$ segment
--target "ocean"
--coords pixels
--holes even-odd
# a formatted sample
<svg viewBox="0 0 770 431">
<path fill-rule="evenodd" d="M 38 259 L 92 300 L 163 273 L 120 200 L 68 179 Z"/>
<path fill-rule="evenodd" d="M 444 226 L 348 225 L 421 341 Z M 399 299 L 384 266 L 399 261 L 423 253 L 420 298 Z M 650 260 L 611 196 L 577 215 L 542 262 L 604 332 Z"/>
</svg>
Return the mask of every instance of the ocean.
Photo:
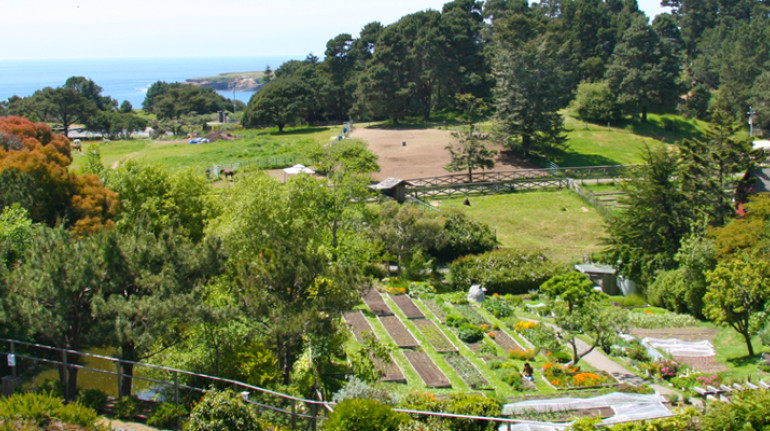
<svg viewBox="0 0 770 431">
<path fill-rule="evenodd" d="M 269 65 L 273 71 L 292 57 L 234 57 L 232 58 L 175 58 L 72 60 L 0 60 L 0 102 L 14 95 L 22 97 L 30 96 L 37 90 L 48 86 L 53 87 L 62 86 L 69 77 L 82 76 L 92 80 L 103 89 L 101 94 L 117 99 L 119 104 L 126 100 L 130 102 L 135 109 L 140 109 L 146 92 L 150 85 L 157 81 L 174 82 L 183 82 L 188 79 L 205 77 L 232 72 L 260 71 Z M 235 92 L 235 99 L 248 102 L 254 91 Z M 219 91 L 220 94 L 229 99 L 233 99 L 233 91 Z"/>
</svg>

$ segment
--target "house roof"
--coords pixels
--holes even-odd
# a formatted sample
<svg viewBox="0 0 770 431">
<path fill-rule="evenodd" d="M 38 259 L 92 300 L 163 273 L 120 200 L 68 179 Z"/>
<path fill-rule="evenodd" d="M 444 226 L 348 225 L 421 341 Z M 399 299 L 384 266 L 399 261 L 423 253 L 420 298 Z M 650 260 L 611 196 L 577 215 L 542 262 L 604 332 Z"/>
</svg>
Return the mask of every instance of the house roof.
<svg viewBox="0 0 770 431">
<path fill-rule="evenodd" d="M 586 274 L 588 273 L 595 274 L 606 274 L 611 275 L 616 273 L 616 269 L 606 265 L 590 264 L 576 264 L 575 268 L 579 271 Z"/>
<path fill-rule="evenodd" d="M 401 184 L 412 185 L 408 181 L 396 178 L 390 177 L 377 184 L 370 186 L 373 188 L 381 190 L 387 190 L 392 189 Z"/>
</svg>

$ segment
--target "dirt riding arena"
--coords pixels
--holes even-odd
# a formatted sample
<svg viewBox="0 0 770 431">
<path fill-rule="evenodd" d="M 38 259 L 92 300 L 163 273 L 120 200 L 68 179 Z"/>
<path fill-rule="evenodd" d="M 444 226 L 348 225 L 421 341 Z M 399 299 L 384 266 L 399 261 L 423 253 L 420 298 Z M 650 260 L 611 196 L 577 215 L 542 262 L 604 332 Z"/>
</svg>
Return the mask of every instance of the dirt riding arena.
<svg viewBox="0 0 770 431">
<path fill-rule="evenodd" d="M 375 180 L 380 181 L 390 177 L 406 179 L 446 175 L 451 173 L 444 168 L 450 161 L 450 156 L 445 146 L 458 141 L 452 135 L 452 131 L 435 129 L 387 129 L 359 127 L 353 130 L 349 137 L 360 139 L 368 144 L 370 150 L 379 156 L 378 162 L 381 168 L 380 172 L 373 174 Z M 510 158 L 505 153 L 499 152 L 495 168 L 489 171 L 503 171 L 533 167 L 523 162 Z M 489 148 L 503 149 L 490 144 Z"/>
</svg>

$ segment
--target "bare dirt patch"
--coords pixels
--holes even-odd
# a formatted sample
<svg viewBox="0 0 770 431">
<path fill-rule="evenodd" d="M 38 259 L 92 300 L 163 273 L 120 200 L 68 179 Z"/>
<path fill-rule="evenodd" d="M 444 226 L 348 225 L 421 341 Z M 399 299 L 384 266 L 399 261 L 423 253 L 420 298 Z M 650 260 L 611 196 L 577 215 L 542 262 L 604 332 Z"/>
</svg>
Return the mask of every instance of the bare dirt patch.
<svg viewBox="0 0 770 431">
<path fill-rule="evenodd" d="M 368 289 L 362 293 L 362 298 L 372 312 L 378 315 L 391 315 L 393 314 L 389 307 L 385 302 L 380 293 L 373 289 Z"/>
<path fill-rule="evenodd" d="M 682 328 L 667 328 L 651 329 L 635 328 L 631 330 L 631 334 L 641 339 L 646 337 L 661 338 L 676 338 L 685 341 L 698 341 L 707 340 L 713 344 L 714 337 L 720 332 L 714 329 L 694 327 L 684 327 Z M 715 360 L 715 356 L 707 357 L 697 357 L 673 356 L 676 360 L 688 365 L 694 369 L 706 373 L 713 373 L 727 371 L 728 367 L 721 363 Z"/>
<path fill-rule="evenodd" d="M 399 348 L 415 348 L 420 346 L 420 344 L 401 321 L 399 317 L 392 315 L 387 316 L 378 316 L 381 322 L 392 339 Z"/>
<path fill-rule="evenodd" d="M 360 310 L 343 313 L 344 319 L 356 338 L 360 342 L 364 342 L 366 335 L 372 336 L 377 341 L 377 337 L 368 321 L 364 315 Z"/>
<path fill-rule="evenodd" d="M 409 296 L 405 294 L 399 295 L 392 295 L 391 293 L 390 297 L 397 305 L 402 311 L 408 319 L 422 319 L 426 317 L 418 307 L 417 307 Z"/>
<path fill-rule="evenodd" d="M 404 351 L 405 356 L 423 380 L 427 387 L 436 388 L 447 388 L 452 386 L 448 379 L 427 354 L 422 351 Z"/>
<path fill-rule="evenodd" d="M 350 136 L 365 141 L 373 152 L 379 156 L 380 172 L 373 174 L 375 180 L 380 181 L 390 177 L 408 179 L 446 175 L 453 173 L 446 170 L 445 166 L 450 162 L 450 156 L 445 146 L 458 141 L 452 135 L 452 131 L 435 129 L 387 129 L 360 127 L 354 129 Z M 495 168 L 488 171 L 502 171 L 537 167 L 512 157 L 509 153 L 499 151 Z M 499 146 L 489 145 L 490 148 L 502 150 Z"/>
</svg>

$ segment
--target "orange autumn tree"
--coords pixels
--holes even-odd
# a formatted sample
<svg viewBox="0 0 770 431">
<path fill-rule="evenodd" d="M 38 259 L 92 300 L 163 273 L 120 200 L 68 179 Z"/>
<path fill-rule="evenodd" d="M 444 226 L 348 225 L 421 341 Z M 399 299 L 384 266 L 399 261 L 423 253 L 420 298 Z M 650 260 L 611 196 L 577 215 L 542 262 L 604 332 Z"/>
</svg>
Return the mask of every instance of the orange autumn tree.
<svg viewBox="0 0 770 431">
<path fill-rule="evenodd" d="M 23 117 L 0 117 L 0 182 L 3 186 L 0 190 L 0 208 L 16 203 L 27 209 L 33 221 L 53 226 L 62 222 L 76 233 L 82 235 L 112 225 L 117 212 L 118 202 L 117 194 L 103 187 L 96 175 L 80 175 L 70 172 L 68 167 L 71 163 L 70 141 L 63 136 L 56 134 L 44 123 L 33 123 Z"/>
</svg>

